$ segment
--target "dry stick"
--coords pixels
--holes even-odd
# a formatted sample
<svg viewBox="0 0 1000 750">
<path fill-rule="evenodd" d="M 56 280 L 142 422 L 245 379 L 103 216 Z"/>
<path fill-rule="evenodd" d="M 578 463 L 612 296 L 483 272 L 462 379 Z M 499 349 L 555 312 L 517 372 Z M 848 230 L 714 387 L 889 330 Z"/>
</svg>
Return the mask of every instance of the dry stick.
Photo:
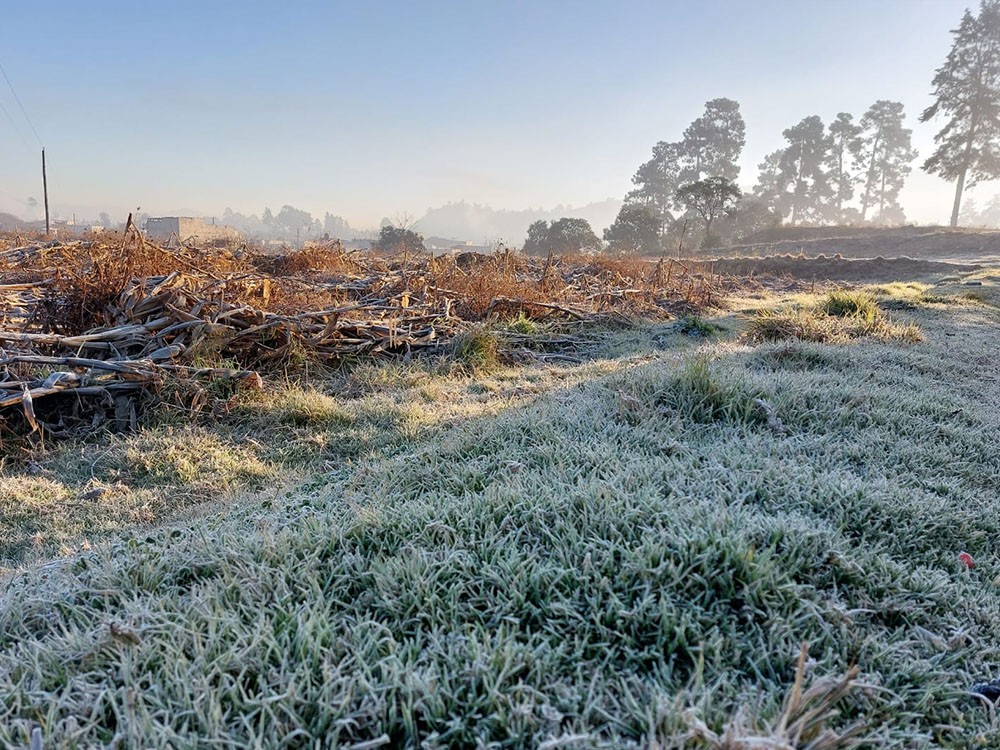
<svg viewBox="0 0 1000 750">
<path fill-rule="evenodd" d="M 155 363 L 150 360 L 114 360 L 110 361 L 73 357 L 55 357 L 36 355 L 14 355 L 0 360 L 0 364 L 8 364 L 17 363 L 57 365 L 104 370 L 129 375 L 152 375 L 152 372 L 147 373 L 136 368 L 156 368 Z"/>
<path fill-rule="evenodd" d="M 547 309 L 555 310 L 566 314 L 578 320 L 586 320 L 588 319 L 586 314 L 567 307 L 551 303 L 547 303 L 514 299 L 505 297 L 495 297 L 491 303 L 487 310 L 491 311 L 495 303 L 504 303 L 525 306 L 535 306 Z"/>
<path fill-rule="evenodd" d="M 101 395 L 111 392 L 136 391 L 142 388 L 141 383 L 110 383 L 106 385 L 95 386 L 31 388 L 11 396 L 4 396 L 0 392 L 0 408 L 24 403 L 25 393 L 33 400 L 58 393 L 71 393 L 77 395 Z"/>
</svg>

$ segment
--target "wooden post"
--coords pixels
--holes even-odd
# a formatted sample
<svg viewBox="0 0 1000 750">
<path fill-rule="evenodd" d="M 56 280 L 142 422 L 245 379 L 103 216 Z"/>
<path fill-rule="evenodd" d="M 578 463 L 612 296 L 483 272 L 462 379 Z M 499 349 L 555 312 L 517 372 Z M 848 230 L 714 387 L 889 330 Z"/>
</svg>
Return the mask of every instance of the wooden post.
<svg viewBox="0 0 1000 750">
<path fill-rule="evenodd" d="M 42 165 L 43 187 L 46 230 L 46 236 L 50 235 L 50 226 L 49 207 L 47 189 L 46 162 L 45 157 L 45 151 L 43 147 L 42 152 Z"/>
</svg>

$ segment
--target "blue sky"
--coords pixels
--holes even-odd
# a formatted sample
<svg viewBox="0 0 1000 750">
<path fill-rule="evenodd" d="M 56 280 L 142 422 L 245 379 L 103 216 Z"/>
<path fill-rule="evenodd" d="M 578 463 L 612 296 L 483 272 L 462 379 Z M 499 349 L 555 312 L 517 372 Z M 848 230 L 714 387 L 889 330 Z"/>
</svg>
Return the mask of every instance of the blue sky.
<svg viewBox="0 0 1000 750">
<path fill-rule="evenodd" d="M 752 186 L 761 157 L 781 145 L 781 131 L 813 113 L 829 122 L 840 110 L 860 114 L 879 97 L 903 100 L 920 155 L 928 154 L 936 127 L 915 120 L 930 100 L 930 79 L 950 47 L 950 35 L 969 0 L 676 0 L 656 2 L 518 1 L 388 2 L 89 2 L 5 3 L 2 62 L 48 151 L 52 207 L 62 214 L 105 210 L 118 217 L 137 205 L 154 213 L 183 209 L 217 215 L 226 207 L 250 213 L 288 203 L 320 215 L 327 210 L 364 227 L 405 211 L 418 217 L 429 207 L 460 198 L 504 208 L 547 207 L 621 197 L 630 187 L 630 177 L 657 140 L 674 140 L 710 98 L 724 96 L 740 100 L 748 131 L 740 184 Z M 17 128 L 0 112 L 0 208 L 26 214 L 28 196 L 40 198 L 37 144 L 4 82 L 0 81 L 0 101 Z M 916 169 L 901 199 L 911 219 L 926 222 L 948 218 L 951 186 Z"/>
</svg>

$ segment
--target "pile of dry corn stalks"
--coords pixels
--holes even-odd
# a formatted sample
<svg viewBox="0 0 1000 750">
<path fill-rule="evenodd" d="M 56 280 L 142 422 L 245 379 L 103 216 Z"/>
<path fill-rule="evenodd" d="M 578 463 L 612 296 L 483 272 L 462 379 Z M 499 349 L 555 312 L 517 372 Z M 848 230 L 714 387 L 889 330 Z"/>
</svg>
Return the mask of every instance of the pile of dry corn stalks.
<svg viewBox="0 0 1000 750">
<path fill-rule="evenodd" d="M 119 429 L 135 428 L 140 395 L 174 399 L 187 408 L 201 409 L 233 386 L 261 387 L 261 374 L 307 360 L 333 362 L 362 357 L 401 357 L 440 348 L 473 325 L 518 315 L 580 323 L 615 317 L 659 316 L 716 303 L 722 280 L 692 275 L 676 263 L 582 259 L 532 259 L 507 251 L 489 255 L 382 257 L 343 250 L 337 245 L 308 249 L 277 257 L 256 254 L 245 248 L 233 250 L 161 247 L 130 227 L 123 236 L 70 242 L 0 243 L 0 443 L 24 434 L 80 435 L 110 421 Z"/>
</svg>

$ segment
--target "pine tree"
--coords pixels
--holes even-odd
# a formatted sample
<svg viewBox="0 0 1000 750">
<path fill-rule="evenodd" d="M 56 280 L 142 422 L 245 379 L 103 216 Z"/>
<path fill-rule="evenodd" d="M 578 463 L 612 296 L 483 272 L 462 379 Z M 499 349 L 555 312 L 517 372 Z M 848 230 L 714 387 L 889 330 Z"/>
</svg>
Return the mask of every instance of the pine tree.
<svg viewBox="0 0 1000 750">
<path fill-rule="evenodd" d="M 784 217 L 790 208 L 787 198 L 787 179 L 780 169 L 784 151 L 780 149 L 767 155 L 758 166 L 759 174 L 757 183 L 753 190 L 754 195 L 779 216 Z"/>
<path fill-rule="evenodd" d="M 844 223 L 845 219 L 844 205 L 853 199 L 858 178 L 850 169 L 850 161 L 856 158 L 861 145 L 859 138 L 861 127 L 853 122 L 853 115 L 841 112 L 828 127 L 829 147 L 827 162 L 827 172 L 832 194 L 827 218 L 838 224 Z"/>
<path fill-rule="evenodd" d="M 737 163 L 745 145 L 745 125 L 738 102 L 723 97 L 706 102 L 704 114 L 691 123 L 684 132 L 681 150 L 684 167 L 679 181 L 684 184 L 700 181 L 703 177 L 722 177 L 734 181 L 738 178 L 740 169 Z"/>
<path fill-rule="evenodd" d="M 706 176 L 718 176 L 735 181 L 739 173 L 738 161 L 745 143 L 745 124 L 736 101 L 719 97 L 706 103 L 703 115 L 692 122 L 684 132 L 682 141 L 676 142 L 659 141 L 654 147 L 651 159 L 640 166 L 631 180 L 636 188 L 626 195 L 625 202 L 630 205 L 649 208 L 665 228 L 672 224 L 675 212 L 683 207 L 677 202 L 677 190 L 683 185 L 698 181 Z"/>
<path fill-rule="evenodd" d="M 958 28 L 952 31 L 955 38 L 944 65 L 937 70 L 933 80 L 935 102 L 921 114 L 920 119 L 923 123 L 941 114 L 949 119 L 935 138 L 936 149 L 923 165 L 923 170 L 957 182 L 951 218 L 951 227 L 958 226 L 963 190 L 981 181 L 1000 177 L 1000 0 L 982 0 L 978 16 L 966 10 Z"/>
<path fill-rule="evenodd" d="M 661 141 L 654 146 L 652 158 L 640 166 L 632 180 L 637 189 L 628 193 L 625 200 L 627 204 L 647 207 L 658 219 L 663 227 L 673 220 L 672 210 L 676 202 L 676 192 L 681 183 L 679 177 L 681 167 L 682 149 L 681 144 Z"/>
<path fill-rule="evenodd" d="M 821 119 L 815 115 L 806 118 L 796 125 L 785 130 L 783 134 L 787 142 L 786 147 L 770 153 L 758 167 L 760 171 L 754 194 L 763 201 L 782 218 L 789 217 L 792 224 L 805 220 L 817 221 L 822 219 L 832 191 L 824 166 L 828 159 L 830 142 Z"/>
<path fill-rule="evenodd" d="M 861 200 L 861 220 L 865 221 L 869 208 L 878 205 L 878 220 L 885 223 L 891 217 L 902 218 L 902 210 L 897 202 L 898 194 L 911 170 L 910 164 L 918 154 L 911 146 L 912 131 L 903 127 L 904 112 L 902 103 L 885 100 L 879 100 L 872 105 L 860 120 L 861 132 L 855 167 L 862 170 L 864 189 Z"/>
</svg>

